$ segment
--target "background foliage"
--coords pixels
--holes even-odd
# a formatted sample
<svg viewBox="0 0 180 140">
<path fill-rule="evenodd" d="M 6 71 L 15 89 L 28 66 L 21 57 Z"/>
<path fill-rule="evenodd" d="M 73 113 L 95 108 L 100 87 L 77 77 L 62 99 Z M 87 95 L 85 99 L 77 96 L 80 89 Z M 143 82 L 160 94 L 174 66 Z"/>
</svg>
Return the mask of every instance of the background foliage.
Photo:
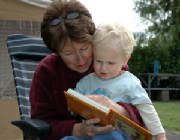
<svg viewBox="0 0 180 140">
<path fill-rule="evenodd" d="M 179 20 L 180 14 L 180 1 L 178 0 L 135 0 L 135 6 L 134 10 L 139 14 L 143 22 L 148 26 L 145 32 L 139 33 L 135 33 L 136 43 L 132 56 L 129 62 L 130 71 L 136 75 L 139 73 L 144 73 L 153 72 L 154 60 L 159 60 L 161 65 L 160 73 L 180 73 L 179 67 L 180 65 L 180 18 Z M 177 79 L 172 81 L 171 85 L 179 85 Z"/>
</svg>

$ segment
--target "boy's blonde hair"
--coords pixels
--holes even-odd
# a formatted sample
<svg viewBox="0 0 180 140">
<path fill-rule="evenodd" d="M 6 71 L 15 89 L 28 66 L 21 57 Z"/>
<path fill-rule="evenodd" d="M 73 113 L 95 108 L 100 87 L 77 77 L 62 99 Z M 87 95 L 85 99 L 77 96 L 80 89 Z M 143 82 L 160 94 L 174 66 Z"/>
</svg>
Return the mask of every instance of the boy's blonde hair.
<svg viewBox="0 0 180 140">
<path fill-rule="evenodd" d="M 135 43 L 133 35 L 133 33 L 131 32 L 123 26 L 119 24 L 115 23 L 117 24 L 103 24 L 98 26 L 96 30 L 94 35 L 93 40 L 94 47 L 98 47 L 99 46 L 103 47 L 105 45 L 102 45 L 103 41 L 104 41 L 108 40 L 108 43 L 112 41 L 112 42 L 116 43 L 115 47 L 118 49 L 121 49 L 124 56 L 126 58 L 130 56 L 131 56 L 132 50 L 133 52 L 133 47 Z M 107 46 L 106 44 L 105 46 Z"/>
</svg>

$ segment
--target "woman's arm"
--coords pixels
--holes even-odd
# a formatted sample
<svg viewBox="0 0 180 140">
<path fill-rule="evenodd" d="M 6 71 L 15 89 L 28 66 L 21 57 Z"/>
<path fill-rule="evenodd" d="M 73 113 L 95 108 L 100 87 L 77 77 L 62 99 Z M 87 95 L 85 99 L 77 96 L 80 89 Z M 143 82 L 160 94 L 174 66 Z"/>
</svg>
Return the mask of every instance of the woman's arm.
<svg viewBox="0 0 180 140">
<path fill-rule="evenodd" d="M 107 107 L 115 110 L 129 118 L 130 117 L 128 111 L 122 106 L 114 102 L 110 99 L 107 97 L 103 95 L 86 95 L 87 97 L 103 105 Z"/>
<path fill-rule="evenodd" d="M 55 80 L 52 74 L 53 72 L 43 66 L 39 66 L 36 71 L 33 79 L 30 92 L 31 112 L 31 117 L 43 120 L 47 122 L 51 125 L 52 131 L 52 133 L 49 139 L 60 139 L 60 138 L 65 136 L 72 135 L 72 132 L 74 124 L 77 123 L 77 119 L 76 121 L 72 116 L 71 117 L 67 110 L 67 106 L 65 104 L 65 99 L 61 93 L 61 91 L 56 91 L 60 93 L 55 93 L 54 89 L 53 88 L 53 80 Z"/>
<path fill-rule="evenodd" d="M 122 102 L 119 102 L 115 103 L 112 101 L 107 97 L 103 95 L 85 95 L 92 99 L 108 107 L 110 107 L 114 109 L 119 110 L 119 112 L 129 118 L 136 123 L 141 126 L 145 128 L 145 126 L 141 117 L 138 110 L 137 111 L 136 107 L 131 104 L 126 103 Z"/>
</svg>

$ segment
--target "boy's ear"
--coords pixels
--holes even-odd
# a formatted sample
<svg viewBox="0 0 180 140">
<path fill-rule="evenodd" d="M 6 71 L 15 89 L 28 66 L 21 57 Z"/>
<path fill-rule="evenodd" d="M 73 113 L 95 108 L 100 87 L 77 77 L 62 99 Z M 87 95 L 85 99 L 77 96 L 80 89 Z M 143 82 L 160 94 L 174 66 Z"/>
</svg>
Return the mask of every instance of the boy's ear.
<svg viewBox="0 0 180 140">
<path fill-rule="evenodd" d="M 131 57 L 132 56 L 128 56 L 128 57 L 124 59 L 124 64 L 127 64 L 129 60 Z"/>
</svg>

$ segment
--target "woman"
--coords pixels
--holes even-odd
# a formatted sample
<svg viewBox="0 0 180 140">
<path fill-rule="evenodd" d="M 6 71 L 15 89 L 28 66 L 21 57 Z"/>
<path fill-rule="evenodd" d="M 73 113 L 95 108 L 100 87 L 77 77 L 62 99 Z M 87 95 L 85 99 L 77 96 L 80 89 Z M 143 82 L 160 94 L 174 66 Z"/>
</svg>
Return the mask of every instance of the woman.
<svg viewBox="0 0 180 140">
<path fill-rule="evenodd" d="M 49 139 L 59 139 L 65 136 L 75 136 L 81 138 L 85 138 L 92 137 L 96 135 L 112 131 L 113 127 L 110 125 L 103 127 L 98 126 L 93 124 L 99 123 L 99 119 L 95 119 L 87 120 L 86 123 L 82 123 L 80 118 L 72 116 L 68 109 L 64 95 L 64 91 L 70 88 L 75 88 L 76 83 L 84 76 L 92 72 L 93 72 L 92 65 L 92 44 L 91 40 L 95 30 L 95 26 L 92 20 L 91 16 L 89 12 L 80 2 L 73 0 L 61 0 L 55 3 L 54 3 L 48 7 L 44 15 L 41 27 L 41 35 L 44 41 L 48 48 L 54 52 L 54 53 L 48 56 L 42 60 L 35 71 L 34 76 L 32 83 L 30 92 L 31 112 L 31 117 L 43 120 L 47 122 L 51 125 L 52 129 L 52 133 Z M 124 114 L 129 115 L 132 120 L 138 122 L 137 116 L 139 115 L 134 107 L 130 105 L 121 103 Z"/>
</svg>

